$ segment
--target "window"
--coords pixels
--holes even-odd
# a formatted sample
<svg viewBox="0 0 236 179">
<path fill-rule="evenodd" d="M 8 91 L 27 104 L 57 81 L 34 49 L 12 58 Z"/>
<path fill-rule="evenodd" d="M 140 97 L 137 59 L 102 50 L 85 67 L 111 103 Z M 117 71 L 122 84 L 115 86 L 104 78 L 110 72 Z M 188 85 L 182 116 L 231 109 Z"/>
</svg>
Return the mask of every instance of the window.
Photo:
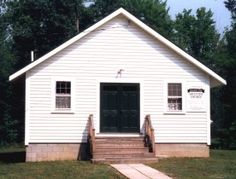
<svg viewBox="0 0 236 179">
<path fill-rule="evenodd" d="M 168 83 L 168 92 L 167 99 L 168 107 L 168 111 L 172 112 L 173 110 L 173 112 L 178 111 L 182 111 L 182 84 L 180 83 Z"/>
<path fill-rule="evenodd" d="M 56 81 L 56 85 L 55 102 L 55 106 L 56 110 L 70 110 L 71 108 L 71 82 L 69 81 Z"/>
</svg>

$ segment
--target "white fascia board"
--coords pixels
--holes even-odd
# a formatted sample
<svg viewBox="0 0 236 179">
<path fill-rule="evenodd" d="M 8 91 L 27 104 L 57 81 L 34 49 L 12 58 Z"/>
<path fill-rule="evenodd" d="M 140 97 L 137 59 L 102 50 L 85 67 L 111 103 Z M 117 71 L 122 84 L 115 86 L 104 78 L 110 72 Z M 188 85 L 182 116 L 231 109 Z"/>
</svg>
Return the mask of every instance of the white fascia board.
<svg viewBox="0 0 236 179">
<path fill-rule="evenodd" d="M 188 54 L 171 42 L 149 27 L 135 17 L 131 14 L 128 12 L 124 10 L 122 10 L 122 12 L 125 16 L 131 20 L 144 30 L 150 34 L 158 40 L 165 44 L 166 45 L 171 49 L 173 50 L 181 56 L 183 57 L 191 63 L 195 65 L 202 70 L 211 76 L 221 84 L 225 85 L 227 84 L 226 80 L 225 80 L 217 74 L 207 67 L 194 58 Z"/>
<path fill-rule="evenodd" d="M 122 8 L 120 8 L 114 12 L 98 22 L 84 31 L 77 35 L 53 50 L 29 65 L 18 71 L 10 76 L 9 79 L 11 81 L 26 72 L 34 67 L 57 53 L 70 45 L 88 34 L 93 31 L 107 22 L 120 14 L 122 14 L 132 21 L 137 25 L 154 37 L 158 40 L 163 43 L 178 54 L 183 57 L 191 63 L 195 65 L 203 71 L 205 72 L 216 80 L 219 84 L 219 85 L 222 84 L 226 85 L 227 84 L 225 80 L 221 77 L 194 58 L 188 54 L 171 42 L 149 27 L 142 22 L 131 14 Z"/>
<path fill-rule="evenodd" d="M 80 39 L 87 35 L 89 33 L 95 30 L 122 12 L 122 10 L 121 8 L 119 9 L 108 16 L 101 20 L 84 31 L 67 41 L 58 47 L 48 53 L 37 60 L 28 65 L 10 76 L 9 79 L 9 81 L 11 81 L 23 74 L 29 70 L 33 68 L 44 61 L 51 57 L 62 50 L 75 42 Z"/>
</svg>

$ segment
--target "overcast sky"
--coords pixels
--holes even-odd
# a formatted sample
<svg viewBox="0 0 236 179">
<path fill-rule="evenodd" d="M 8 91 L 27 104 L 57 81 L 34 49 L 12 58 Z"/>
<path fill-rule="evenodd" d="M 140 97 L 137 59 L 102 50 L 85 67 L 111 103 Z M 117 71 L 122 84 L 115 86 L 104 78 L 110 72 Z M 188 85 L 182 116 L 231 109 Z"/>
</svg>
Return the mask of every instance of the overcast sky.
<svg viewBox="0 0 236 179">
<path fill-rule="evenodd" d="M 216 22 L 216 27 L 218 31 L 222 33 L 223 32 L 225 27 L 230 25 L 230 20 L 231 22 L 229 11 L 225 8 L 224 4 L 224 0 L 167 0 L 167 3 L 170 8 L 170 11 L 169 11 L 172 18 L 174 18 L 177 13 L 182 12 L 183 9 L 193 9 L 194 14 L 195 13 L 197 8 L 201 7 L 205 7 L 212 10 L 214 14 L 214 18 Z"/>
</svg>

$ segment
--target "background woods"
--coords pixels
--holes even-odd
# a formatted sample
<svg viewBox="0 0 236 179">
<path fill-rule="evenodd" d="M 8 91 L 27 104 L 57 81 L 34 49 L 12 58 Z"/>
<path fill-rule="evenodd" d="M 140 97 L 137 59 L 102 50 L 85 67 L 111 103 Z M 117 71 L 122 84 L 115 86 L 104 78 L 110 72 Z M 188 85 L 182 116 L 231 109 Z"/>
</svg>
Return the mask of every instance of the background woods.
<svg viewBox="0 0 236 179">
<path fill-rule="evenodd" d="M 38 58 L 75 35 L 82 31 L 120 7 L 123 7 L 131 13 L 165 37 L 170 40 L 226 79 L 229 85 L 212 90 L 212 127 L 213 147 L 222 148 L 236 148 L 236 52 L 236 0 L 229 0 L 225 1 L 225 5 L 231 13 L 231 26 L 225 30 L 224 35 L 217 32 L 213 18 L 213 12 L 202 7 L 195 12 L 191 10 L 184 10 L 176 15 L 176 19 L 171 19 L 166 2 L 161 0 L 92 0 L 88 1 L 84 0 L 40 0 L 36 1 L 32 0 L 2 0 L 0 3 L 0 95 L 0 145 L 23 142 L 24 126 L 24 80 L 19 79 L 11 83 L 8 82 L 8 76 L 26 65 L 30 63 L 30 51 L 34 50 L 37 58 Z"/>
</svg>

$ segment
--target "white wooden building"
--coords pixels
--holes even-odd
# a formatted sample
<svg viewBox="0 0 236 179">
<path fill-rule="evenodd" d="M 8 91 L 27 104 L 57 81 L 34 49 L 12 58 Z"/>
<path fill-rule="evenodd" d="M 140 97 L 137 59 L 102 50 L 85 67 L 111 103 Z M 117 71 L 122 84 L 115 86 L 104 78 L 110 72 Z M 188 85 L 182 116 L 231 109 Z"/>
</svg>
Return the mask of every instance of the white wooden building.
<svg viewBox="0 0 236 179">
<path fill-rule="evenodd" d="M 143 136 L 145 132 L 143 127 L 146 114 L 150 116 L 155 135 L 155 156 L 208 156 L 211 141 L 210 92 L 211 88 L 226 84 L 225 80 L 162 36 L 143 23 L 125 10 L 121 8 L 40 58 L 10 76 L 10 81 L 17 79 L 20 75 L 25 75 L 25 95 L 25 144 L 27 148 L 27 161 L 70 159 L 77 159 L 80 154 L 86 152 L 86 147 L 88 131 L 88 115 L 93 114 L 95 137 L 130 137 Z"/>
</svg>

